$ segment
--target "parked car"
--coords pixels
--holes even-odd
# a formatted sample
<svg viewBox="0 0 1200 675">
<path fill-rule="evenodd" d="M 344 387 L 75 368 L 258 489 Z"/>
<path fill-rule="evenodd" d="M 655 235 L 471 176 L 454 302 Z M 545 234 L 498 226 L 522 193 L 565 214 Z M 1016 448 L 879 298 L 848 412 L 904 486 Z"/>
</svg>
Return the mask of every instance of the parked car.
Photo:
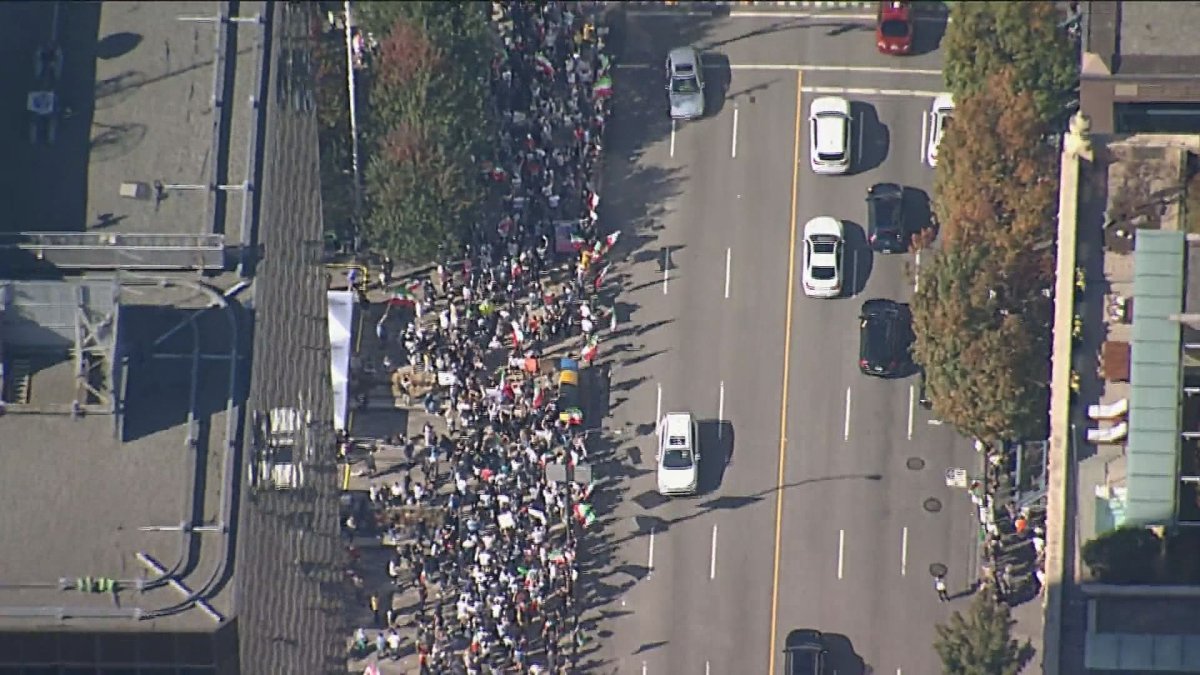
<svg viewBox="0 0 1200 675">
<path fill-rule="evenodd" d="M 954 102 L 951 94 L 945 92 L 934 99 L 929 116 L 929 135 L 926 156 L 927 162 L 930 167 L 936 167 L 938 160 L 938 150 L 946 129 L 952 119 L 954 108 Z"/>
<path fill-rule="evenodd" d="M 682 47 L 671 50 L 668 55 L 666 66 L 667 85 L 670 114 L 672 119 L 686 120 L 702 117 L 705 111 L 703 69 L 701 57 L 693 47 Z"/>
<path fill-rule="evenodd" d="M 813 172 L 819 174 L 846 174 L 851 168 L 851 135 L 852 121 L 850 104 L 845 98 L 834 96 L 825 96 L 814 99 L 811 105 L 809 118 L 810 126 L 810 166 Z"/>
<path fill-rule="evenodd" d="M 884 1 L 880 2 L 877 14 L 876 39 L 877 48 L 882 54 L 905 55 L 911 53 L 915 28 L 915 24 L 913 20 L 911 3 L 906 1 Z"/>
<path fill-rule="evenodd" d="M 827 216 L 821 216 L 811 220 L 805 225 L 803 236 L 804 240 L 802 282 L 805 294 L 810 297 L 825 298 L 836 297 L 841 294 L 844 264 L 844 238 L 843 225 L 838 219 Z"/>
<path fill-rule="evenodd" d="M 889 377 L 896 374 L 908 359 L 908 349 L 906 314 L 903 306 L 894 301 L 886 299 L 870 299 L 863 303 L 860 313 L 860 354 L 859 363 L 860 369 L 864 374 L 880 377 Z"/>
<path fill-rule="evenodd" d="M 868 241 L 872 250 L 879 253 L 903 253 L 908 251 L 911 235 L 905 218 L 904 207 L 906 189 L 902 186 L 891 183 L 879 183 L 870 187 L 866 198 L 868 214 Z"/>
</svg>

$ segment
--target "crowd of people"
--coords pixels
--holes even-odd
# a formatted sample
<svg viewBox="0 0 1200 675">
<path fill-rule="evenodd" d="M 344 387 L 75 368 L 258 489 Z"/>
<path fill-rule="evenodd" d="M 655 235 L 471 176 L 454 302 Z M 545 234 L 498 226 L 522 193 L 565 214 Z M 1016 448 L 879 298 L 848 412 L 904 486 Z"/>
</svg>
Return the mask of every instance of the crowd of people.
<svg viewBox="0 0 1200 675">
<path fill-rule="evenodd" d="M 585 641 L 577 595 L 576 540 L 593 520 L 591 486 L 567 479 L 566 470 L 589 460 L 583 406 L 561 369 L 578 371 L 578 362 L 590 363 L 598 351 L 598 332 L 615 325 L 615 316 L 598 303 L 615 235 L 601 236 L 597 228 L 595 177 L 611 86 L 602 33 L 579 2 L 493 2 L 493 18 L 502 46 L 492 68 L 492 94 L 504 123 L 495 156 L 481 163 L 481 181 L 494 199 L 493 221 L 476 224 L 461 262 L 443 261 L 429 278 L 400 289 L 393 300 L 414 310 L 385 314 L 376 331 L 386 350 L 382 365 L 399 399 L 418 399 L 430 418 L 417 436 L 390 439 L 402 448 L 404 461 L 397 477 L 370 485 L 368 516 L 353 513 L 342 523 L 348 539 L 369 531 L 391 550 L 387 572 L 397 592 L 416 591 L 415 635 L 403 636 L 410 622 L 375 594 L 370 596 L 377 623 L 376 655 L 400 656 L 403 642 L 414 646 L 421 673 L 561 672 Z M 366 631 L 357 633 L 355 648 L 361 655 L 373 651 Z M 407 325 L 397 326 L 395 315 L 405 314 Z M 418 394 L 418 380 L 432 385 Z"/>
</svg>

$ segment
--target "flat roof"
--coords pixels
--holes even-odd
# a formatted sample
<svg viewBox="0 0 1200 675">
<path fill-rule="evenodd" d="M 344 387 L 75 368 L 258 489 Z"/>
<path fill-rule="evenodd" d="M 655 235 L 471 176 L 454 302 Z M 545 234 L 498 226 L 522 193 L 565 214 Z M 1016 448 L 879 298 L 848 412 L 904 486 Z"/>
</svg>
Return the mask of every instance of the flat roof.
<svg viewBox="0 0 1200 675">
<path fill-rule="evenodd" d="M 1200 2 L 1126 2 L 1125 1 L 1084 2 L 1083 37 L 1083 51 L 1094 54 L 1101 59 L 1111 75 L 1186 76 L 1200 71 L 1200 41 L 1195 40 L 1194 27 L 1200 24 Z"/>
<path fill-rule="evenodd" d="M 1186 236 L 1182 232 L 1143 229 L 1138 232 L 1134 254 L 1133 325 L 1128 443 L 1126 449 L 1128 461 L 1126 522 L 1140 525 L 1172 523 L 1175 519 L 1181 437 L 1182 350 L 1180 321 L 1171 317 L 1183 312 Z"/>
</svg>

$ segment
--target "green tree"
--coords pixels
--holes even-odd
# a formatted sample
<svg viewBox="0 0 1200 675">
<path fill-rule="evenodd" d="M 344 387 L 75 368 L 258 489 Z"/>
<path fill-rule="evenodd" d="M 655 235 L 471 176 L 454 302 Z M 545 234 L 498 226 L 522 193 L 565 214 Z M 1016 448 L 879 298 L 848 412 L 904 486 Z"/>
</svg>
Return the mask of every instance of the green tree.
<svg viewBox="0 0 1200 675">
<path fill-rule="evenodd" d="M 1012 636 L 1012 628 L 1015 624 L 1007 605 L 998 601 L 991 592 L 980 592 L 973 600 L 966 616 L 956 610 L 947 624 L 935 625 L 936 636 L 934 647 L 942 661 L 945 675 L 1018 675 L 1034 655 L 1035 650 L 1028 641 L 1021 642 Z"/>
<path fill-rule="evenodd" d="M 1022 314 L 1009 309 L 1010 300 L 1006 297 L 1004 271 L 994 263 L 996 256 L 989 244 L 982 242 L 969 246 L 947 246 L 922 269 L 921 284 L 911 303 L 915 338 L 912 357 L 925 369 L 927 390 L 935 414 L 967 434 L 986 439 L 1013 438 L 1039 434 L 1045 413 L 1044 347 Z"/>
<path fill-rule="evenodd" d="M 365 176 L 368 213 L 362 230 L 370 247 L 400 260 L 426 260 L 460 241 L 469 226 L 480 214 L 488 194 L 479 181 L 478 160 L 487 156 L 497 128 L 487 86 L 493 43 L 484 3 L 407 2 L 403 3 L 365 2 L 358 5 L 361 24 L 367 31 L 381 36 L 379 54 L 366 87 L 369 103 L 363 144 L 368 158 Z"/>
<path fill-rule="evenodd" d="M 1014 68 L 1017 88 L 1034 96 L 1041 118 L 1048 121 L 1060 117 L 1066 104 L 1074 98 L 1078 84 L 1080 63 L 1077 49 L 1061 24 L 1066 17 L 1054 3 L 1044 2 L 1006 1 L 1002 2 L 953 2 L 942 46 L 945 51 L 944 77 L 948 88 L 959 102 L 986 89 L 989 76 L 1006 67 Z"/>
<path fill-rule="evenodd" d="M 1163 550 L 1161 538 L 1148 528 L 1137 526 L 1124 526 L 1100 535 L 1084 544 L 1081 550 L 1082 559 L 1092 575 L 1098 582 L 1116 584 L 1129 584 L 1150 583 L 1156 580 L 1158 565 Z"/>
</svg>

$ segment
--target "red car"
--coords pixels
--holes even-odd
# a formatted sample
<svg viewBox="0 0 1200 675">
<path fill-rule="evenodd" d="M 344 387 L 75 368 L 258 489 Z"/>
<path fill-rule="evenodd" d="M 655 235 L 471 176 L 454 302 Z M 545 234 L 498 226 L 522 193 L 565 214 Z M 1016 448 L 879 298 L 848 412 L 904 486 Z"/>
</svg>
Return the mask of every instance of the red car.
<svg viewBox="0 0 1200 675">
<path fill-rule="evenodd" d="M 910 2 L 902 1 L 882 1 L 880 5 L 877 17 L 876 39 L 878 51 L 885 54 L 904 55 L 911 53 L 913 39 L 914 27 Z"/>
</svg>

